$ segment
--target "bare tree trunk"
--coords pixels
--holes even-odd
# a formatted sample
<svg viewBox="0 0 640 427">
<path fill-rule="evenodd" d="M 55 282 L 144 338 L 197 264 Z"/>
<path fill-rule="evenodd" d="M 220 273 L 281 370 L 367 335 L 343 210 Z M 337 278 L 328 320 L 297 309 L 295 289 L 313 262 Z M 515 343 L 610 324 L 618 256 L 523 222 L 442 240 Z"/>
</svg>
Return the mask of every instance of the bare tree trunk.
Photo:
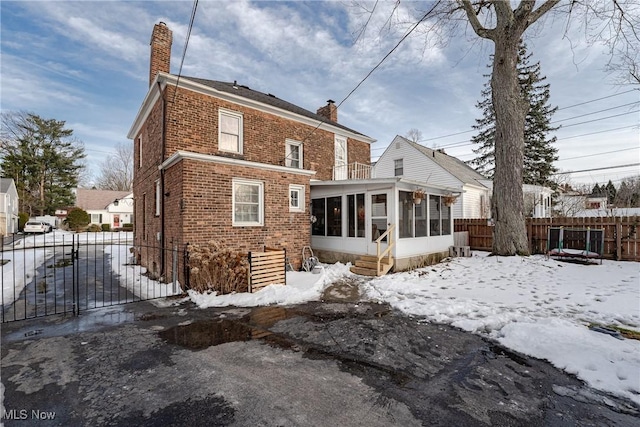
<svg viewBox="0 0 640 427">
<path fill-rule="evenodd" d="M 525 220 L 523 214 L 523 177 L 524 129 L 527 103 L 520 93 L 517 67 L 518 39 L 506 32 L 495 37 L 495 52 L 491 82 L 493 106 L 496 114 L 495 155 L 495 168 L 492 203 L 492 213 L 495 223 L 492 252 L 497 255 L 529 255 Z"/>
</svg>

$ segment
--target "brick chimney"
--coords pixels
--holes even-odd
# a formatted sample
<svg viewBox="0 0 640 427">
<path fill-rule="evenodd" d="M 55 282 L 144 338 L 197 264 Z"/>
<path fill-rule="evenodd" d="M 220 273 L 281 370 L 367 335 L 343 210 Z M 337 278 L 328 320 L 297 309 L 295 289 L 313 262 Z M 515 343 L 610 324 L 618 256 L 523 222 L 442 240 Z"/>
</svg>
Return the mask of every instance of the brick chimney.
<svg viewBox="0 0 640 427">
<path fill-rule="evenodd" d="M 150 59 L 150 63 L 149 86 L 153 83 L 157 73 L 161 71 L 168 73 L 170 72 L 170 63 L 172 39 L 172 31 L 168 28 L 164 22 L 160 22 L 154 26 L 150 44 L 151 48 Z"/>
<path fill-rule="evenodd" d="M 333 100 L 328 100 L 327 105 L 322 107 L 317 110 L 317 114 L 322 116 L 326 118 L 331 121 L 336 122 L 338 121 L 338 111 Z"/>
</svg>

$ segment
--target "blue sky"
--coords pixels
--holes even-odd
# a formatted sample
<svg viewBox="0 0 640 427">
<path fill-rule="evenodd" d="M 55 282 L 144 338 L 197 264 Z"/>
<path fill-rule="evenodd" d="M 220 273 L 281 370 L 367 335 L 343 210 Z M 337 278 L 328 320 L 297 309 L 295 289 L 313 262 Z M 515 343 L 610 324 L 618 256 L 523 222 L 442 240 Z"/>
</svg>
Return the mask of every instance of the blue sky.
<svg viewBox="0 0 640 427">
<path fill-rule="evenodd" d="M 154 23 L 164 21 L 174 33 L 171 72 L 178 73 L 192 7 L 192 1 L 93 2 L 39 1 L 1 2 L 1 110 L 27 110 L 47 118 L 63 119 L 85 145 L 89 169 L 96 175 L 101 162 L 120 144 L 131 142 L 125 137 L 148 88 L 149 40 Z M 294 2 L 200 1 L 182 71 L 182 75 L 234 82 L 274 95 L 314 112 L 330 98 L 340 103 L 358 83 L 397 43 L 409 26 L 401 24 L 382 30 L 393 2 L 380 2 L 365 34 L 354 44 L 355 36 L 368 16 L 349 2 L 326 1 Z M 425 146 L 436 146 L 465 161 L 473 158 L 469 130 L 481 113 L 475 106 L 485 81 L 492 46 L 472 36 L 455 38 L 442 48 L 424 42 L 424 31 L 415 31 L 339 109 L 339 122 L 378 140 L 372 147 L 372 157 L 375 161 L 395 136 L 414 128 L 421 130 Z M 608 58 L 606 47 L 586 45 L 577 28 L 564 35 L 564 21 L 549 16 L 527 41 L 534 61 L 541 61 L 542 71 L 551 85 L 551 103 L 561 108 L 553 117 L 565 127 L 556 132 L 560 159 L 555 165 L 565 172 L 640 162 L 640 86 L 616 86 L 615 77 L 603 71 Z M 639 166 L 571 174 L 571 181 L 588 185 L 640 174 Z M 396 20 L 415 23 L 415 14 L 402 3 Z"/>
</svg>

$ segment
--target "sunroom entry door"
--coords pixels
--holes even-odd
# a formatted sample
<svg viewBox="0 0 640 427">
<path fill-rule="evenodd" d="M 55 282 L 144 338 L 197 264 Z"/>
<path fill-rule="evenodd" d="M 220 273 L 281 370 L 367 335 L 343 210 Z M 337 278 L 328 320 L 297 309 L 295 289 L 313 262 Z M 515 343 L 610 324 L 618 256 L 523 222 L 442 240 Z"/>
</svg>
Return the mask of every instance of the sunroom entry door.
<svg viewBox="0 0 640 427">
<path fill-rule="evenodd" d="M 389 195 L 385 193 L 370 194 L 370 219 L 368 229 L 368 254 L 373 255 L 377 254 L 377 245 L 376 240 L 386 232 L 389 224 L 388 217 L 388 207 Z M 385 236 L 381 241 L 380 249 L 382 250 L 386 249 L 388 238 Z"/>
</svg>

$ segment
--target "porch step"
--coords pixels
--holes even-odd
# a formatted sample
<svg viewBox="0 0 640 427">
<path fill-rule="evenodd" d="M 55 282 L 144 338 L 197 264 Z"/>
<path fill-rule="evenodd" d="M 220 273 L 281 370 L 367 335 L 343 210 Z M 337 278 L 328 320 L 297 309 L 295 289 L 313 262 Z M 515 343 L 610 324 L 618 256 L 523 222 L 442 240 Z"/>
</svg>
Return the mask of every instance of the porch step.
<svg viewBox="0 0 640 427">
<path fill-rule="evenodd" d="M 355 274 L 363 275 L 368 276 L 378 276 L 377 271 L 377 258 L 374 256 L 362 256 L 356 261 L 355 266 L 350 267 L 350 271 Z M 388 263 L 381 261 L 381 271 L 380 276 L 385 275 L 393 266 L 393 258 L 390 263 Z M 387 261 L 386 257 L 383 261 Z"/>
</svg>

